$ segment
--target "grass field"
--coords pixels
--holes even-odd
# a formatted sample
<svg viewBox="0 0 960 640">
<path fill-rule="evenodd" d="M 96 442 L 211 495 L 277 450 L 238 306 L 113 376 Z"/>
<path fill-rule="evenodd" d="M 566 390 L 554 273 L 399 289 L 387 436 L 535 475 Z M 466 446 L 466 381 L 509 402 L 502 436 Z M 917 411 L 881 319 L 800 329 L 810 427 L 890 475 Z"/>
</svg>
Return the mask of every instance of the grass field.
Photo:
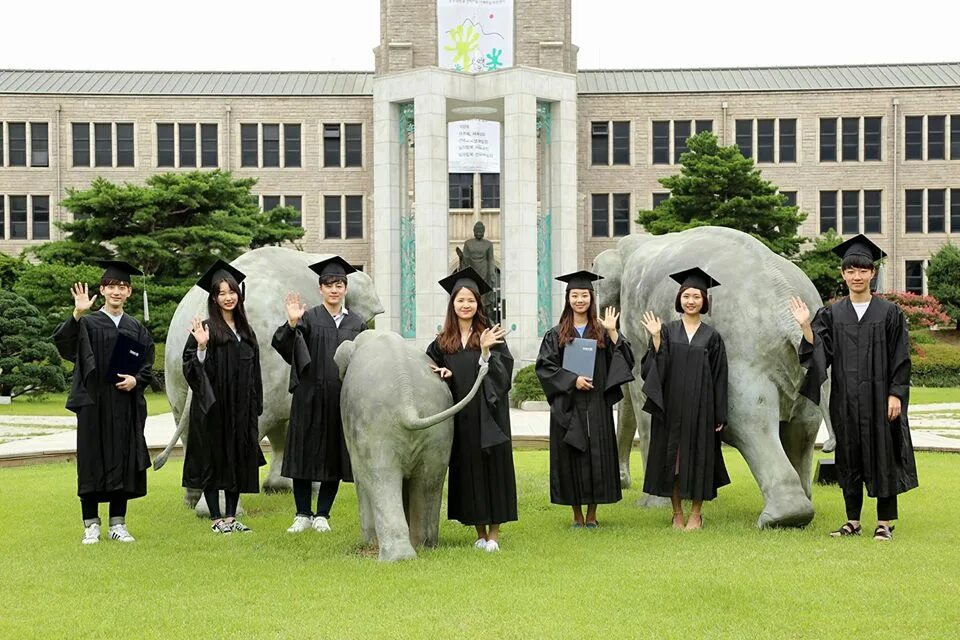
<svg viewBox="0 0 960 640">
<path fill-rule="evenodd" d="M 724 449 L 733 482 L 705 511 L 706 529 L 692 534 L 670 530 L 668 509 L 642 510 L 633 505 L 640 492 L 631 488 L 621 503 L 599 508 L 600 530 L 570 530 L 568 508 L 548 505 L 548 453 L 541 451 L 516 452 L 520 521 L 504 526 L 501 554 L 483 554 L 472 549 L 473 530 L 444 520 L 439 548 L 423 551 L 417 561 L 384 566 L 360 547 L 356 501 L 352 485 L 342 487 L 329 534 L 285 534 L 293 513 L 290 495 L 254 495 L 243 500 L 252 534 L 217 537 L 181 503 L 179 459 L 150 476 L 150 496 L 131 503 L 127 523 L 138 541 L 130 546 L 107 541 L 83 548 L 73 465 L 64 463 L 0 470 L 3 608 L 0 617 L 0 637 L 273 638 L 862 638 L 940 638 L 954 636 L 960 619 L 960 535 L 950 497 L 960 493 L 960 457 L 949 454 L 918 454 L 921 488 L 900 497 L 901 521 L 892 544 L 877 543 L 868 537 L 834 540 L 825 534 L 843 522 L 842 500 L 836 487 L 815 488 L 816 519 L 807 529 L 758 531 L 752 526 L 762 506 L 760 493 L 737 452 Z M 873 524 L 873 500 L 866 500 L 865 528 Z"/>
</svg>

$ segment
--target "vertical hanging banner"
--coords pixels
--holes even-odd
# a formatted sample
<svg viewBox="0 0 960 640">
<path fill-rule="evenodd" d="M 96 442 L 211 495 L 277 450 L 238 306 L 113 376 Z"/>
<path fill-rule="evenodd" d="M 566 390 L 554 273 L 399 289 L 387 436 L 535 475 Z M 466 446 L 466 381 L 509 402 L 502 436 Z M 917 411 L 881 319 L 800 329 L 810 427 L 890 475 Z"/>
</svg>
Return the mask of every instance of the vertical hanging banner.
<svg viewBox="0 0 960 640">
<path fill-rule="evenodd" d="M 437 0 L 438 58 L 440 67 L 468 73 L 486 72 L 513 66 L 513 0 Z"/>
<path fill-rule="evenodd" d="M 473 119 L 448 123 L 448 172 L 453 173 L 500 173 L 500 123 L 496 121 Z"/>
</svg>

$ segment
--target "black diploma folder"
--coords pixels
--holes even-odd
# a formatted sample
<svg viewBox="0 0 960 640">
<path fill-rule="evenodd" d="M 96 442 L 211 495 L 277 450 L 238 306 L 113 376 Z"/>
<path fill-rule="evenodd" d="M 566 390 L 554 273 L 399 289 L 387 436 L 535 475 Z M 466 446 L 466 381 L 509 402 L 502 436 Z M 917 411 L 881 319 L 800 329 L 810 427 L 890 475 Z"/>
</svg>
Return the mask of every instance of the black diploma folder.
<svg viewBox="0 0 960 640">
<path fill-rule="evenodd" d="M 105 381 L 114 383 L 119 382 L 118 374 L 136 376 L 143 364 L 147 354 L 147 347 L 132 338 L 120 333 L 117 338 L 110 360 Z"/>
<path fill-rule="evenodd" d="M 597 347 L 597 342 L 593 339 L 576 338 L 565 348 L 562 367 L 566 370 L 589 379 L 593 379 Z"/>
</svg>

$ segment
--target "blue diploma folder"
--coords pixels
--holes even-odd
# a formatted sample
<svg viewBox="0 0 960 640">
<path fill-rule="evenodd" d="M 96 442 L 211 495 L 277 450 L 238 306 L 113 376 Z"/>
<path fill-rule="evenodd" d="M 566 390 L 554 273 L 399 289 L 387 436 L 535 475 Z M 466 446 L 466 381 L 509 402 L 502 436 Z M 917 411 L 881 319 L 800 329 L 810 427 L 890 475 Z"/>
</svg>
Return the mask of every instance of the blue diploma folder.
<svg viewBox="0 0 960 640">
<path fill-rule="evenodd" d="M 146 357 L 148 347 L 131 338 L 120 333 L 114 346 L 106 376 L 106 381 L 114 383 L 119 381 L 118 374 L 131 375 L 135 376 L 139 371 Z"/>
<path fill-rule="evenodd" d="M 576 338 L 565 348 L 562 368 L 582 377 L 593 379 L 597 347 L 596 339 Z"/>
</svg>

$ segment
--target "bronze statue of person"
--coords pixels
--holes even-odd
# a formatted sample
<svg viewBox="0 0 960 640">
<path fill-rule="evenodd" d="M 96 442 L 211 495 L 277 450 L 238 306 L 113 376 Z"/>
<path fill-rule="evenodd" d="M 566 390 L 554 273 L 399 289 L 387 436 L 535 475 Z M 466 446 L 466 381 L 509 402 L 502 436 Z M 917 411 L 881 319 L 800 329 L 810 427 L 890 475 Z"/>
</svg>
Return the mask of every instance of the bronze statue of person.
<svg viewBox="0 0 960 640">
<path fill-rule="evenodd" d="M 465 241 L 462 248 L 456 249 L 460 262 L 460 269 L 472 267 L 483 280 L 494 290 L 499 286 L 494 255 L 494 246 L 492 242 L 484 238 L 485 232 L 485 225 L 479 220 L 474 226 L 474 237 Z M 492 321 L 498 320 L 496 312 L 497 298 L 495 290 L 483 296 L 482 301 L 487 317 Z"/>
</svg>

